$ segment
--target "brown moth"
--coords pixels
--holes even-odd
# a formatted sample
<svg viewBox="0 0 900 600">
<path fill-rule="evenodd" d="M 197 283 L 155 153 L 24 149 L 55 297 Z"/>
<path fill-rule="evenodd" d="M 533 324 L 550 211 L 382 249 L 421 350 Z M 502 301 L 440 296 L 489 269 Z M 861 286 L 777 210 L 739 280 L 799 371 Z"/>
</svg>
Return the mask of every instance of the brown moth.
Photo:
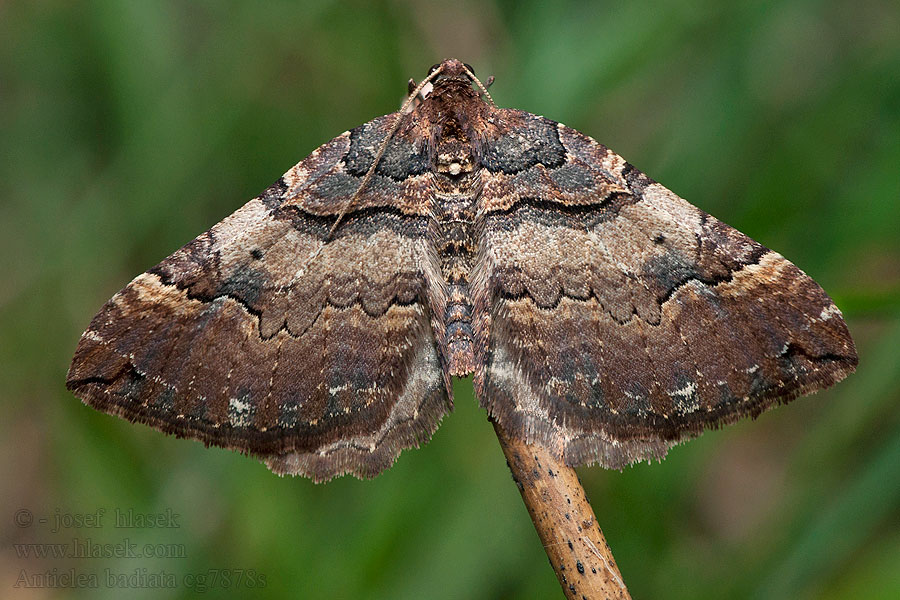
<svg viewBox="0 0 900 600">
<path fill-rule="evenodd" d="M 318 148 L 259 196 L 127 285 L 103 306 L 78 343 L 66 386 L 92 407 L 175 434 L 261 457 L 272 471 L 323 480 L 347 473 L 369 478 L 391 465 L 401 450 L 427 441 L 452 405 L 451 377 L 472 374 L 479 402 L 510 434 L 546 446 L 572 466 L 596 462 L 609 469 L 664 456 L 671 445 L 835 383 L 853 371 L 858 357 L 840 311 L 817 284 L 789 261 L 678 197 L 593 139 L 554 121 L 519 110 L 497 108 L 469 66 L 451 59 L 434 66 L 400 111 L 365 123 Z"/>
</svg>

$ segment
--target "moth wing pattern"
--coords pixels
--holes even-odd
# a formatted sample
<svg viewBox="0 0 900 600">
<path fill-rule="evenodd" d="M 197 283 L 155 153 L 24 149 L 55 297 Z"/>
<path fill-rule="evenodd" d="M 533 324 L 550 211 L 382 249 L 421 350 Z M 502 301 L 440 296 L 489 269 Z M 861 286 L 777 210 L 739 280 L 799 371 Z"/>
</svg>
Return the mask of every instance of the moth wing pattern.
<svg viewBox="0 0 900 600">
<path fill-rule="evenodd" d="M 549 119 L 519 110 L 498 108 L 465 64 L 450 58 L 431 70 L 400 111 L 365 123 L 317 149 L 262 194 L 126 286 L 104 305 L 80 340 L 66 381 L 70 390 L 92 407 L 171 433 L 255 455 L 279 474 L 302 474 L 319 481 L 347 473 L 370 478 L 392 464 L 401 450 L 428 440 L 452 405 L 451 377 L 473 373 L 476 397 L 508 434 L 557 452 L 570 465 L 597 463 L 610 469 L 663 456 L 676 443 L 839 382 L 857 366 L 857 354 L 841 313 L 819 285 L 786 259 L 678 197 L 593 139 Z"/>
<path fill-rule="evenodd" d="M 371 165 L 375 146 L 386 136 L 394 114 L 365 124 L 330 141 L 291 169 L 273 186 L 126 286 L 104 305 L 80 340 L 67 379 L 67 387 L 92 407 L 171 433 L 262 457 L 272 470 L 324 480 L 345 473 L 369 478 L 391 465 L 401 449 L 426 442 L 451 406 L 425 300 L 425 271 L 433 260 L 425 240 L 425 218 L 397 199 L 420 197 L 423 184 L 422 151 L 399 136 L 389 145 L 370 185 L 360 195 L 326 245 L 333 224 Z"/>
<path fill-rule="evenodd" d="M 526 146 L 548 146 L 537 137 L 558 139 L 558 155 L 548 160 L 520 162 L 517 169 L 495 169 L 484 188 L 481 293 L 491 307 L 490 324 L 475 382 L 481 404 L 511 433 L 556 449 L 571 466 L 594 463 L 616 469 L 636 461 L 662 458 L 671 446 L 701 433 L 833 384 L 852 372 L 857 362 L 855 348 L 837 307 L 814 281 L 786 259 L 678 197 L 594 140 L 560 124 L 555 132 L 537 131 Z M 524 123 L 553 123 L 522 111 L 504 110 L 520 146 Z M 510 197 L 515 189 L 529 189 L 528 193 Z"/>
</svg>

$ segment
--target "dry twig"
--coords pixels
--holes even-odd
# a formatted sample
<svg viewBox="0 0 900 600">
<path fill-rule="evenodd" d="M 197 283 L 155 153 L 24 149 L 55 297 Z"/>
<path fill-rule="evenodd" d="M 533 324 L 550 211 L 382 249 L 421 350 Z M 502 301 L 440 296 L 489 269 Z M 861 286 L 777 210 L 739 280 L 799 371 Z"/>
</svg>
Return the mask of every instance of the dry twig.
<svg viewBox="0 0 900 600">
<path fill-rule="evenodd" d="M 581 600 L 607 599 L 630 600 L 630 596 L 575 471 L 546 449 L 506 436 L 501 427 L 494 421 L 494 427 L 511 471 L 549 559 L 567 598 Z"/>
</svg>

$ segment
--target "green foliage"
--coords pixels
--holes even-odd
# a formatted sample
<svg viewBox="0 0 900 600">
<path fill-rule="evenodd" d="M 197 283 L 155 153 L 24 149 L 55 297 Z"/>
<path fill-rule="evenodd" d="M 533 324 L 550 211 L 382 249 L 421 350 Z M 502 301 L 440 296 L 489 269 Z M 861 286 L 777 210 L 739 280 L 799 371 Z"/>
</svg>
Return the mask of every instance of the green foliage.
<svg viewBox="0 0 900 600">
<path fill-rule="evenodd" d="M 583 468 L 581 478 L 635 598 L 895 598 L 900 596 L 900 359 L 900 11 L 891 0 L 693 1 L 668 3 L 408 2 L 147 2 L 22 0 L 0 3 L 0 445 L 1 586 L 9 591 L 22 570 L 100 572 L 101 590 L 49 590 L 51 597 L 123 597 L 122 589 L 104 589 L 103 569 L 130 574 L 139 567 L 176 574 L 174 590 L 128 590 L 127 596 L 189 597 L 184 575 L 227 569 L 253 569 L 266 576 L 266 595 L 284 598 L 546 598 L 559 590 L 470 382 L 457 385 L 456 409 L 425 448 L 404 452 L 395 467 L 371 482 L 345 478 L 320 486 L 301 479 L 279 479 L 251 459 L 163 435 L 92 411 L 64 391 L 64 375 L 77 338 L 99 306 L 121 286 L 252 197 L 321 143 L 400 104 L 408 77 L 421 78 L 430 65 L 452 55 L 497 78 L 492 90 L 496 103 L 546 115 L 595 136 L 672 190 L 788 257 L 819 281 L 843 309 L 859 346 L 860 371 L 836 388 L 674 449 L 666 462 L 613 472 Z M 39 516 L 116 509 L 180 514 L 179 529 L 102 529 L 50 532 L 49 525 L 15 528 L 11 515 L 24 506 Z M 184 544 L 183 558 L 18 560 L 8 543 L 69 541 L 74 537 L 99 543 Z"/>
</svg>

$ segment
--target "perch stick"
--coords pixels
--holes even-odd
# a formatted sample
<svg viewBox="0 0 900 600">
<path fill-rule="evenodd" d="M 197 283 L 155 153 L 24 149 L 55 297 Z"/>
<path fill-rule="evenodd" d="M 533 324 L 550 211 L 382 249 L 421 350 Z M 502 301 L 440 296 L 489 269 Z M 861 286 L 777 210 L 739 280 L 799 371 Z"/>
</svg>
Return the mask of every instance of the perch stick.
<svg viewBox="0 0 900 600">
<path fill-rule="evenodd" d="M 567 598 L 575 600 L 613 599 L 630 600 L 628 591 L 575 471 L 546 449 L 506 435 L 495 421 L 494 428 L 510 469 L 548 557 Z"/>
</svg>

